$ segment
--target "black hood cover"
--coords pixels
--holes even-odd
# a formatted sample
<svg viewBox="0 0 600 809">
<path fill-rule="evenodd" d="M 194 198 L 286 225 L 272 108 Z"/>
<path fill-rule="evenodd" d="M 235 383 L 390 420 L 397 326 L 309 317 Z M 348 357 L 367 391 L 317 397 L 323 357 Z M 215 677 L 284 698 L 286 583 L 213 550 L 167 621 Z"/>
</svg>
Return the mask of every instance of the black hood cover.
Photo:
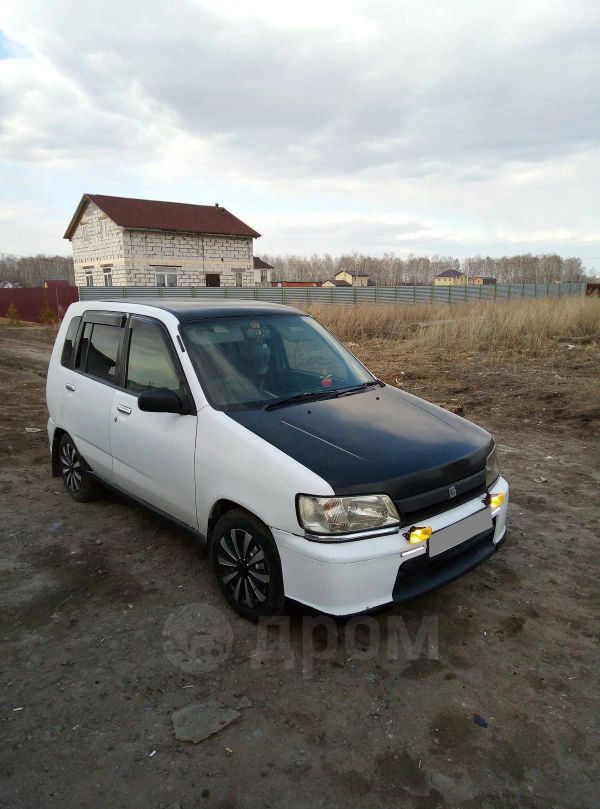
<svg viewBox="0 0 600 809">
<path fill-rule="evenodd" d="M 459 493 L 484 484 L 486 458 L 492 447 L 492 438 L 486 431 L 455 415 L 408 393 L 387 385 L 356 394 L 267 410 L 248 410 L 229 412 L 229 416 L 326 480 L 337 494 L 386 493 L 396 502 L 405 502 L 405 510 L 414 511 L 418 505 L 428 505 L 418 496 L 438 490 L 440 495 L 435 501 L 448 499 L 449 487 L 460 482 Z"/>
</svg>

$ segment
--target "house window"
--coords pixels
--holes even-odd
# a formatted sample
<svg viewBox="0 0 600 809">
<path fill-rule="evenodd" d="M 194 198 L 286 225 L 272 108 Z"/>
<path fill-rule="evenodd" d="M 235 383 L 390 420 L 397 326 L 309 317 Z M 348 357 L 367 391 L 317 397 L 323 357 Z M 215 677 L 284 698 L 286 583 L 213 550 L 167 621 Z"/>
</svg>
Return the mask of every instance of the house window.
<svg viewBox="0 0 600 809">
<path fill-rule="evenodd" d="M 90 229 L 88 224 L 83 224 L 81 227 L 81 237 L 83 242 L 89 242 L 90 240 Z"/>
<path fill-rule="evenodd" d="M 113 285 L 112 271 L 112 267 L 103 268 L 104 280 L 104 287 L 112 287 Z"/>
<path fill-rule="evenodd" d="M 92 269 L 86 269 L 85 272 L 85 283 L 86 287 L 94 287 L 93 273 Z"/>
<path fill-rule="evenodd" d="M 268 283 L 268 270 L 264 269 L 265 270 L 261 270 L 261 284 L 265 284 Z"/>
<path fill-rule="evenodd" d="M 177 287 L 177 268 L 163 268 L 160 270 L 155 270 L 155 285 L 158 287 Z"/>
<path fill-rule="evenodd" d="M 103 240 L 109 238 L 109 225 L 108 227 L 109 222 L 108 218 L 104 218 L 100 220 L 100 233 Z"/>
<path fill-rule="evenodd" d="M 237 270 L 235 272 L 234 270 L 235 276 L 235 286 L 238 287 L 242 287 L 243 285 L 243 271 Z"/>
</svg>

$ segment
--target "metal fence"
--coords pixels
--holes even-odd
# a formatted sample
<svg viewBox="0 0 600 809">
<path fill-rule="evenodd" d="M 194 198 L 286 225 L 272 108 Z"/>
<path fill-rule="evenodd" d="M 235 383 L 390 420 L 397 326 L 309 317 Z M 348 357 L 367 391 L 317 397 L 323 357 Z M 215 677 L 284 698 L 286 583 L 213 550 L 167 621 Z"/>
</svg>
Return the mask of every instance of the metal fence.
<svg viewBox="0 0 600 809">
<path fill-rule="evenodd" d="M 51 317 L 59 319 L 70 304 L 78 299 L 78 292 L 76 287 L 57 287 L 53 288 L 0 288 L 0 317 L 5 317 L 10 306 L 14 304 L 18 318 L 25 321 L 34 322 L 41 322 Z"/>
<path fill-rule="evenodd" d="M 431 285 L 347 287 L 249 287 L 245 288 L 227 287 L 80 287 L 80 300 L 163 299 L 231 300 L 256 300 L 295 305 L 326 304 L 421 304 L 425 303 L 452 304 L 474 301 L 508 301 L 512 299 L 553 297 L 585 294 L 586 283 L 567 282 L 563 283 L 439 286 Z"/>
</svg>

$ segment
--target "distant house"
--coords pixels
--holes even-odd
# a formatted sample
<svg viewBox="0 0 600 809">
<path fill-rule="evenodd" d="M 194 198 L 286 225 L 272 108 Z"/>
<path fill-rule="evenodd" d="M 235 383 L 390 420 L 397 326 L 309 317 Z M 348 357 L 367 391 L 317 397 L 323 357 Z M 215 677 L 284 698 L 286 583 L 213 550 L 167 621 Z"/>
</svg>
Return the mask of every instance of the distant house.
<svg viewBox="0 0 600 809">
<path fill-rule="evenodd" d="M 329 287 L 327 288 L 336 287 L 352 287 L 353 284 L 346 280 L 338 279 L 336 275 L 336 278 L 328 280 L 322 283 L 321 287 Z"/>
<path fill-rule="evenodd" d="M 492 277 L 484 276 L 476 276 L 471 279 L 470 283 L 477 285 L 493 285 L 497 283 L 496 278 Z"/>
<path fill-rule="evenodd" d="M 342 270 L 334 275 L 334 280 L 339 281 L 344 281 L 351 286 L 367 286 L 369 280 L 370 274 L 363 271 L 350 271 Z"/>
<path fill-rule="evenodd" d="M 433 280 L 434 285 L 458 285 L 467 283 L 467 279 L 463 272 L 452 269 L 448 269 L 435 276 Z"/>
<path fill-rule="evenodd" d="M 22 288 L 22 285 L 20 283 L 7 281 L 1 281 L 0 284 L 0 288 L 7 289 L 18 288 Z"/>
<path fill-rule="evenodd" d="M 253 240 L 261 235 L 221 206 L 199 205 L 136 199 L 84 193 L 64 236 L 72 242 L 74 260 L 75 282 L 77 286 L 139 286 L 150 287 L 205 286 L 252 287 L 256 284 L 253 257 Z"/>
<path fill-rule="evenodd" d="M 254 286 L 267 286 L 271 284 L 271 277 L 273 266 L 265 262 L 255 255 L 253 259 L 254 275 Z"/>
<path fill-rule="evenodd" d="M 67 288 L 71 286 L 68 280 L 60 279 L 50 279 L 44 281 L 44 288 L 50 289 L 63 288 Z"/>
</svg>

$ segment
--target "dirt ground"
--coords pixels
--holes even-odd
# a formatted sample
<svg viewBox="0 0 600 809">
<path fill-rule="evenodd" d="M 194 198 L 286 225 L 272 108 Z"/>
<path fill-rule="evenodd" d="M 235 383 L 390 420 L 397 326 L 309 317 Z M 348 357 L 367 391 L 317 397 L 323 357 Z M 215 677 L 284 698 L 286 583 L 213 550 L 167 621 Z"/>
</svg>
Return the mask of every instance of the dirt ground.
<svg viewBox="0 0 600 809">
<path fill-rule="evenodd" d="M 72 503 L 59 480 L 50 478 L 44 388 L 50 337 L 44 328 L 0 326 L 0 571 L 2 659 L 0 701 L 0 807 L 137 807 L 250 809 L 256 807 L 405 807 L 412 809 L 505 807 L 582 809 L 599 806 L 598 571 L 599 502 L 598 347 L 555 345 L 543 357 L 421 355 L 409 344 L 375 341 L 352 347 L 382 378 L 466 415 L 495 433 L 512 493 L 509 536 L 499 555 L 455 583 L 415 601 L 358 622 L 339 621 L 312 629 L 318 617 L 297 607 L 291 610 L 287 647 L 272 632 L 264 649 L 259 629 L 231 613 L 220 596 L 202 548 L 192 536 L 110 493 L 85 506 Z M 237 720 L 198 745 L 178 741 L 173 734 L 172 711 L 211 698 L 240 711 Z M 428 641 L 420 651 L 404 641 L 397 650 L 389 640 L 399 625 L 413 641 L 424 628 Z M 215 627 L 229 643 L 211 660 L 199 654 Z M 196 615 L 205 615 L 205 629 L 195 626 Z"/>
</svg>

